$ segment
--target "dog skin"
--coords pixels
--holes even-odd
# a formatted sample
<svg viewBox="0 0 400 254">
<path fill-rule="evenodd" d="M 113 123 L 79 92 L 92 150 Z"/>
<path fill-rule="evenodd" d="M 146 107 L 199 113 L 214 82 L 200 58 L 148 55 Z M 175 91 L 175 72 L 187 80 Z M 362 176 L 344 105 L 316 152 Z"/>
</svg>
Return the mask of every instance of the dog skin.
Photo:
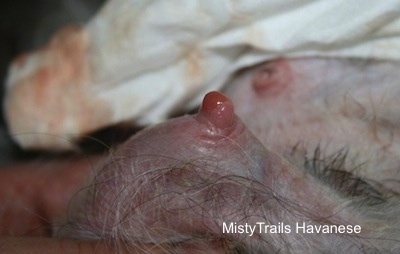
<svg viewBox="0 0 400 254">
<path fill-rule="evenodd" d="M 223 93 L 211 92 L 205 96 L 198 112 L 193 115 L 185 115 L 145 129 L 103 155 L 48 159 L 6 166 L 1 171 L 2 205 L 2 235 L 14 238 L 3 238 L 0 248 L 13 251 L 23 247 L 30 248 L 48 246 L 47 249 L 71 246 L 86 251 L 105 251 L 157 253 L 279 253 L 361 253 L 369 251 L 395 253 L 399 250 L 397 214 L 399 210 L 399 193 L 397 115 L 398 62 L 342 59 L 304 58 L 300 59 L 280 59 L 247 69 L 238 74 Z M 304 222 L 311 226 L 311 230 L 340 224 L 349 230 L 344 233 L 296 233 L 293 226 Z M 261 233 L 250 229 L 262 222 L 271 226 L 291 226 L 292 231 Z M 238 231 L 223 232 L 223 224 L 236 222 Z M 43 246 L 24 237 L 28 235 L 43 238 Z"/>
</svg>

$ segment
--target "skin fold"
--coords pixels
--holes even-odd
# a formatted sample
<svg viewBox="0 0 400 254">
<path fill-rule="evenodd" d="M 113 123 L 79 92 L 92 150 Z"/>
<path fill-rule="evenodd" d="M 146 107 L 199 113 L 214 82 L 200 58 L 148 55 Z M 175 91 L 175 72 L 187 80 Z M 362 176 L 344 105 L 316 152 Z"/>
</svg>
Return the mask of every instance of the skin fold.
<svg viewBox="0 0 400 254">
<path fill-rule="evenodd" d="M 0 247 L 15 251 L 16 242 L 21 241 L 21 247 L 38 243 L 27 240 L 27 235 L 43 239 L 43 245 L 59 247 L 60 243 L 82 248 L 83 252 L 103 249 L 129 253 L 135 251 L 149 253 L 286 253 L 359 253 L 371 252 L 394 253 L 400 250 L 398 225 L 399 197 L 399 143 L 397 110 L 398 78 L 398 62 L 342 59 L 304 58 L 300 59 L 278 59 L 240 72 L 223 93 L 213 92 L 206 95 L 197 113 L 172 119 L 164 123 L 144 129 L 120 145 L 111 149 L 105 155 L 46 159 L 4 166 L 0 171 L 2 211 L 1 226 L 3 238 Z M 260 221 L 272 225 L 292 225 L 303 222 L 315 226 L 332 225 L 361 226 L 361 233 L 297 234 L 293 232 L 243 234 L 222 232 L 223 222 L 253 225 Z"/>
</svg>

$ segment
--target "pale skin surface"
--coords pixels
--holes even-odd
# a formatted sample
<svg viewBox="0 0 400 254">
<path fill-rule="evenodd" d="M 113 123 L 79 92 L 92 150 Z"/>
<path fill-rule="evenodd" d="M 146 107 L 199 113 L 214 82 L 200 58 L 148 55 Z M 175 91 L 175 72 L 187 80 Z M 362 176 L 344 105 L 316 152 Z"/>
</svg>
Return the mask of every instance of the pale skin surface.
<svg viewBox="0 0 400 254">
<path fill-rule="evenodd" d="M 52 238 L 50 224 L 54 225 L 66 218 L 69 202 L 79 190 L 84 187 L 95 165 L 102 159 L 103 155 L 79 156 L 73 155 L 66 158 L 35 159 L 30 161 L 0 166 L 0 253 L 7 253 L 12 254 L 21 253 L 42 254 L 59 253 L 63 254 L 72 253 L 88 254 L 93 253 L 115 253 L 115 250 L 104 242 L 98 241 L 82 241 L 71 239 Z M 222 248 L 219 243 L 214 243 L 212 251 L 201 249 L 194 245 L 179 246 L 193 253 L 219 253 L 218 249 Z M 165 246 L 156 246 L 145 245 L 134 252 L 139 253 L 147 253 L 149 249 L 154 253 L 165 253 Z"/>
<path fill-rule="evenodd" d="M 259 133 L 259 138 L 264 138 L 265 146 L 273 146 L 275 150 L 284 155 L 286 147 L 293 150 L 293 147 L 298 140 L 304 139 L 309 142 L 316 138 L 316 144 L 321 144 L 321 140 L 326 140 L 328 134 L 332 135 L 328 142 L 332 146 L 336 140 L 338 147 L 335 148 L 336 151 L 347 144 L 353 148 L 350 151 L 363 151 L 364 158 L 360 162 L 367 161 L 370 162 L 366 165 L 374 165 L 369 167 L 365 166 L 363 168 L 368 173 L 371 174 L 371 179 L 381 179 L 391 173 L 392 178 L 397 179 L 398 171 L 395 167 L 393 171 L 390 166 L 392 161 L 394 161 L 393 165 L 398 165 L 398 153 L 397 139 L 395 135 L 398 132 L 390 131 L 391 142 L 388 143 L 393 145 L 393 150 L 388 149 L 392 147 L 383 142 L 384 147 L 376 146 L 383 145 L 379 143 L 376 145 L 376 141 L 385 141 L 385 135 L 387 132 L 382 132 L 388 129 L 384 124 L 391 123 L 396 127 L 398 123 L 394 121 L 399 118 L 391 118 L 387 111 L 378 111 L 386 114 L 379 114 L 374 111 L 371 113 L 374 116 L 373 121 L 368 121 L 369 118 L 363 119 L 368 122 L 355 121 L 360 118 L 358 110 L 361 104 L 364 110 L 360 112 L 368 116 L 369 105 L 383 105 L 380 109 L 393 109 L 393 112 L 399 112 L 395 110 L 398 104 L 396 99 L 397 83 L 388 83 L 388 89 L 392 92 L 384 94 L 384 98 L 377 92 L 371 93 L 372 88 L 366 90 L 369 96 L 366 97 L 368 101 L 354 105 L 352 104 L 349 106 L 346 104 L 344 106 L 346 118 L 340 118 L 335 107 L 328 107 L 326 111 L 317 111 L 325 107 L 320 107 L 326 105 L 326 101 L 330 102 L 327 105 L 342 106 L 334 100 L 344 96 L 336 91 L 339 95 L 335 97 L 328 93 L 317 93 L 317 95 L 326 94 L 329 96 L 321 103 L 321 99 L 317 100 L 320 97 L 316 96 L 315 103 L 319 103 L 317 108 L 314 104 L 307 102 L 310 101 L 306 95 L 314 93 L 307 93 L 302 90 L 305 90 L 307 84 L 321 84 L 321 86 L 325 84 L 331 84 L 324 82 L 311 82 L 315 77 L 320 77 L 320 73 L 326 73 L 316 67 L 321 65 L 321 60 L 304 61 L 303 66 L 301 60 L 289 62 L 279 61 L 266 65 L 268 68 L 264 70 L 261 69 L 261 76 L 255 76 L 258 79 L 251 79 L 252 76 L 248 75 L 248 80 L 240 80 L 238 88 L 248 88 L 250 90 L 239 92 L 232 92 L 232 94 L 237 94 L 237 97 L 234 96 L 231 99 L 241 105 L 239 96 L 248 95 L 250 99 L 245 97 L 243 100 L 251 101 L 254 107 L 254 112 L 252 107 L 237 107 L 239 109 L 234 111 L 246 121 L 244 121 L 247 124 L 252 122 L 257 112 L 262 112 L 256 107 L 258 106 L 265 111 L 266 108 L 270 110 L 263 116 L 267 117 L 267 126 L 272 126 L 269 130 L 282 131 L 282 133 L 273 135 L 265 135 L 265 122 L 253 121 L 255 125 L 252 126 L 256 133 L 257 130 L 264 130 L 262 133 Z M 66 217 L 66 212 L 69 200 L 73 199 L 73 194 L 79 191 L 85 185 L 85 179 L 87 179 L 92 169 L 96 168 L 95 163 L 99 159 L 95 157 L 76 157 L 75 158 L 49 161 L 48 159 L 45 164 L 44 161 L 36 161 L 25 165 L 11 165 L 10 168 L 13 169 L 6 171 L 5 169 L 0 172 L 3 176 L 0 175 L 0 204 L 5 207 L 5 211 L 10 211 L 8 216 L 0 213 L 6 220 L 0 220 L 0 235 L 20 237 L 19 236 L 35 235 L 36 236 L 48 237 L 50 234 L 47 225 L 61 225 L 56 223 Z M 202 107 L 204 111 L 200 112 L 200 116 L 197 116 L 199 121 L 206 119 L 209 123 L 212 118 L 212 130 L 213 133 L 215 130 L 225 130 L 226 126 L 232 126 L 229 124 L 231 122 L 226 120 L 226 115 L 231 115 L 219 109 L 215 112 L 213 107 L 209 108 L 209 105 L 220 105 L 221 103 L 225 105 L 226 100 L 220 101 L 212 99 L 210 104 L 210 100 L 207 100 L 206 107 Z M 44 246 L 50 246 L 46 250 L 51 250 L 51 248 L 60 248 L 60 246 L 68 246 L 65 249 L 69 249 L 69 245 L 72 245 L 72 248 L 78 248 L 77 251 L 79 252 L 79 245 L 81 250 L 85 250 L 80 253 L 86 253 L 85 251 L 95 250 L 96 253 L 104 246 L 103 243 L 80 243 L 64 239 L 60 242 L 60 239 L 49 239 L 49 242 L 45 241 L 43 243 Z M 293 99 L 292 100 L 280 100 L 276 97 L 268 97 L 270 93 L 263 93 L 257 90 L 258 93 L 255 93 L 251 89 L 261 89 L 263 86 L 267 92 L 282 92 L 283 95 L 291 93 L 283 92 L 288 89 L 288 85 L 294 86 L 289 92 L 295 91 L 294 88 L 302 88 L 299 90 L 304 93 L 308 100 L 297 101 L 299 105 L 295 104 Z M 3 239 L 4 245 L 0 247 L 9 248 L 4 250 L 14 250 L 26 246 L 25 244 L 28 243 L 28 249 L 36 249 L 37 246 L 32 246 L 33 243 L 38 244 L 38 242 L 26 242 L 26 240 L 20 238 L 10 239 Z M 363 89 L 369 84 L 373 87 L 377 82 L 365 82 L 366 79 L 365 73 L 373 72 L 369 69 L 365 71 L 365 66 L 360 66 L 364 68 L 356 68 L 358 65 L 355 65 L 355 73 L 357 73 L 360 80 L 358 80 L 356 75 L 355 81 L 351 80 L 348 83 L 354 88 L 354 84 L 360 84 Z M 325 193 L 325 192 L 319 192 L 311 188 L 305 192 L 307 195 L 303 195 L 300 200 L 302 200 L 302 204 L 309 198 L 314 203 L 313 200 L 323 200 L 325 203 L 321 203 L 320 207 L 336 207 L 335 203 L 326 203 L 328 198 L 320 199 L 319 197 L 309 198 L 311 193 Z M 388 222 L 387 227 L 393 226 L 390 223 L 397 221 L 396 209 L 398 206 L 393 196 L 393 200 L 388 198 L 387 202 L 393 210 L 393 217 L 396 220 L 382 220 L 383 224 Z M 121 156 L 131 156 L 127 158 L 133 158 L 134 154 L 127 151 L 134 151 L 143 149 L 137 144 L 141 144 L 141 139 L 135 139 L 129 149 L 126 150 L 127 152 L 120 154 Z M 302 130 L 310 130 L 307 128 L 309 123 L 321 124 L 319 126 L 324 126 L 326 122 L 326 132 L 302 132 Z M 157 138 L 153 138 L 153 144 L 159 144 L 160 136 L 154 134 L 164 135 L 165 132 L 154 131 L 149 134 L 141 136 L 145 141 L 144 144 L 152 143 L 148 139 L 143 138 L 143 136 L 148 138 L 156 136 Z M 377 68 L 376 71 L 381 70 L 378 67 L 383 68 L 383 74 L 377 73 L 385 77 L 385 73 L 391 74 L 390 70 L 393 70 L 386 65 L 371 65 Z M 182 145 L 187 143 L 177 141 L 182 132 L 179 132 L 176 136 L 169 136 L 175 139 L 164 142 L 169 145 L 175 142 Z M 342 77 L 341 71 L 337 74 L 339 79 L 332 78 L 332 80 L 327 79 L 329 82 L 341 84 Z M 366 228 L 368 226 L 368 219 L 374 216 L 356 218 L 356 221 L 365 222 Z M 191 250 L 190 253 L 213 253 L 209 251 L 193 252 L 193 246 L 184 246 L 185 250 Z M 375 128 L 373 132 L 369 131 L 360 132 L 366 126 L 371 126 L 371 122 Z M 329 62 L 331 67 L 340 67 L 343 62 L 331 61 Z M 381 151 L 380 160 L 373 160 L 369 154 L 376 154 Z M 301 74 L 294 79 L 296 81 L 294 84 L 291 80 L 287 80 L 288 75 Z M 315 182 L 310 179 L 309 182 L 302 182 L 303 184 L 297 184 L 304 189 L 304 186 L 311 186 L 310 184 Z M 361 101 L 364 97 L 354 92 L 359 90 L 353 90 L 353 97 Z M 314 63 L 314 67 L 317 70 L 313 72 L 302 67 L 309 67 Z M 329 115 L 337 118 L 322 118 L 324 112 L 329 112 Z M 384 173 L 374 170 L 378 164 L 380 169 L 389 169 Z M 317 156 L 314 154 L 314 159 L 311 160 L 322 161 L 323 159 L 320 159 L 318 151 Z M 288 101 L 294 102 L 293 108 L 287 108 Z M 357 130 L 356 134 L 350 131 L 346 132 L 346 135 L 343 135 L 343 130 Z M 376 99 L 386 98 L 387 105 Z M 344 92 L 348 96 L 350 95 L 347 88 L 343 85 Z M 298 192 L 292 191 L 297 188 L 290 188 L 288 193 L 294 194 Z M 387 247 L 385 250 L 392 250 L 396 248 L 395 245 Z M 283 132 L 282 126 L 290 128 L 290 131 Z M 342 119 L 343 121 L 326 121 L 327 119 Z M 100 219 L 96 225 L 103 225 L 104 220 Z M 366 134 L 380 134 L 376 135 L 372 139 L 368 139 L 371 136 Z M 298 121 L 286 122 L 287 119 L 297 119 Z M 131 235 L 137 236 L 142 233 L 138 231 Z M 294 137 L 294 143 L 290 145 L 290 138 Z M 367 194 L 367 197 L 373 198 L 373 195 L 368 194 L 369 191 L 363 194 Z M 314 116 L 314 121 L 308 121 L 310 116 Z M 310 149 L 315 149 L 316 145 L 310 145 Z M 177 149 L 178 152 L 172 155 L 181 154 L 181 150 Z M 186 130 L 192 130 L 196 128 L 182 128 Z M 306 139 L 304 138 L 304 133 L 309 134 Z M 304 98 L 300 96 L 293 96 L 298 99 Z M 382 217 L 386 218 L 387 214 L 382 213 Z M 162 246 L 158 246 L 159 252 L 164 253 L 160 249 Z M 332 131 L 339 127 L 341 131 Z M 111 168 L 113 172 L 115 168 L 113 163 Z M 121 174 L 125 180 L 127 174 Z M 110 185 L 114 191 L 116 185 Z M 89 228 L 88 232 L 93 232 L 93 228 Z M 377 240 L 389 240 L 384 237 Z M 304 110 L 311 105 L 311 110 Z M 339 170 L 346 170 L 340 165 Z M 103 234 L 100 226 L 99 235 Z M 232 172 L 228 170 L 235 167 L 228 167 L 227 172 Z M 391 100 L 387 100 L 393 98 L 393 104 L 390 104 Z M 97 167 L 99 170 L 104 169 L 101 166 Z M 9 193 L 14 189 L 19 191 Z M 17 200 L 24 200 L 24 202 L 16 202 Z M 344 218 L 354 218 L 347 215 Z M 75 231 L 70 236 L 75 237 Z M 60 253 L 57 249 L 54 249 L 54 252 Z M 305 124 L 300 128 L 299 123 Z M 279 101 L 283 105 L 277 106 Z M 282 141 L 282 137 L 289 140 Z M 19 206 L 13 207 L 13 204 L 18 204 Z M 396 185 L 387 185 L 388 188 Z M 2 233 L 1 230 L 10 230 Z M 347 66 L 352 66 L 350 61 Z M 5 195 L 3 193 L 7 190 L 8 193 Z M 327 68 L 327 71 L 335 68 Z M 192 127 L 196 127 L 196 125 L 188 125 Z M 345 136 L 345 140 L 339 138 Z M 128 161 L 128 165 L 131 165 L 131 161 Z M 329 195 L 322 195 L 322 196 L 331 197 Z M 311 88 L 308 92 L 314 91 Z M 291 135 L 284 135 L 289 132 Z M 289 179 L 283 176 L 282 179 Z M 393 229 L 397 230 L 394 224 Z M 289 113 L 293 113 L 291 118 Z M 82 212 L 85 213 L 87 207 Z M 151 249 L 157 253 L 156 249 Z M 346 76 L 353 77 L 350 74 Z M 249 84 L 246 86 L 240 84 Z M 127 165 L 122 162 L 121 165 Z M 287 167 L 278 167 L 283 169 Z M 294 170 L 290 172 L 299 172 Z M 311 185 L 320 187 L 320 185 Z M 96 218 L 105 218 L 101 216 Z M 388 91 L 386 88 L 383 92 Z M 371 149 L 366 151 L 365 148 Z M 362 125 L 354 125 L 355 123 Z M 148 154 L 152 154 L 153 150 Z M 3 201 L 11 201 L 8 203 Z M 27 218 L 26 222 L 23 218 Z M 361 135 L 360 138 L 355 138 Z M 109 175 L 105 174 L 106 178 Z M 351 200 L 351 197 L 346 197 Z M 38 250 L 39 253 L 44 253 Z M 352 108 L 350 106 L 353 105 L 354 108 Z M 101 179 L 98 181 L 102 183 Z M 375 97 L 371 97 L 373 94 Z M 339 113 L 343 112 L 339 110 Z M 260 134 L 264 133 L 264 136 Z M 300 136 L 296 136 L 298 133 Z M 23 168 L 19 170 L 17 168 Z M 398 192 L 394 193 L 398 195 Z M 55 202 L 57 199 L 59 202 Z M 363 209 L 360 207 L 360 211 Z M 215 245 L 209 248 L 215 247 Z M 87 249 L 85 246 L 89 246 Z M 296 63 L 300 64 L 297 66 Z M 132 202 L 129 200 L 128 203 Z M 397 241 L 395 236 L 394 239 Z"/>
<path fill-rule="evenodd" d="M 69 199 L 82 187 L 94 164 L 98 161 L 100 156 L 74 156 L 67 159 L 53 159 L 49 160 L 39 159 L 29 162 L 5 165 L 0 168 L 0 203 L 3 204 L 1 208 L 0 252 L 9 253 L 50 253 L 113 253 L 102 242 L 84 242 L 67 239 L 56 239 L 50 237 L 51 231 L 49 225 L 66 217 Z"/>
<path fill-rule="evenodd" d="M 70 201 L 74 199 L 75 195 L 89 186 L 96 167 L 101 166 L 108 153 L 95 155 L 64 155 L 39 158 L 23 162 L 0 166 L 0 252 L 15 253 L 115 253 L 114 245 L 101 241 L 82 241 L 64 238 L 53 238 L 62 227 L 63 223 L 68 220 L 69 216 Z M 175 248 L 180 252 L 201 253 L 223 253 L 224 242 L 218 239 L 202 243 L 184 243 L 174 246 L 161 244 L 153 245 L 148 244 L 136 245 L 134 249 L 124 250 L 122 241 L 117 249 L 118 253 L 162 253 Z M 231 103 L 226 102 L 229 99 L 215 92 L 207 101 L 202 112 L 203 120 L 207 122 L 212 118 L 216 121 L 215 125 L 223 126 L 227 123 L 219 118 L 215 111 L 221 100 L 230 105 L 230 115 L 233 115 L 233 108 Z"/>
<path fill-rule="evenodd" d="M 53 235 L 57 235 L 58 230 L 62 230 L 62 226 L 69 217 L 70 201 L 74 199 L 75 195 L 90 185 L 90 180 L 96 168 L 102 165 L 103 159 L 108 154 L 100 155 L 67 155 L 39 158 L 23 162 L 0 166 L 0 252 L 15 253 L 115 253 L 112 243 L 99 241 L 82 241 L 64 238 L 52 238 Z M 223 253 L 224 241 L 217 239 L 201 243 L 182 243 L 178 245 L 166 245 L 162 244 L 152 245 L 148 244 L 136 245 L 134 249 L 124 250 L 122 241 L 118 248 L 118 253 L 166 253 L 166 250 L 176 249 L 180 252 L 201 253 Z M 202 105 L 206 108 L 202 112 L 203 120 L 208 122 L 212 118 L 216 121 L 215 124 L 224 126 L 226 122 L 222 121 L 215 113 L 215 108 L 222 100 L 230 105 L 230 115 L 234 114 L 232 105 L 226 102 L 227 98 L 218 93 Z"/>
</svg>

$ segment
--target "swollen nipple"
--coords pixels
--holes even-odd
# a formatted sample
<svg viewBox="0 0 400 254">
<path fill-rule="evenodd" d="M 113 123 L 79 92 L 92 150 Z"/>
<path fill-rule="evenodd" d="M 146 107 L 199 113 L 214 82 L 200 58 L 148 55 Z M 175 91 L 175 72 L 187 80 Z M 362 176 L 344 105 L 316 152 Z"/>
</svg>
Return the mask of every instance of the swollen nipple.
<svg viewBox="0 0 400 254">
<path fill-rule="evenodd" d="M 207 121 L 212 124 L 216 128 L 221 129 L 225 129 L 231 127 L 234 123 L 235 119 L 235 115 L 234 108 L 233 104 L 228 97 L 219 92 L 213 91 L 206 94 L 204 98 L 201 106 L 199 110 L 200 121 Z"/>
</svg>

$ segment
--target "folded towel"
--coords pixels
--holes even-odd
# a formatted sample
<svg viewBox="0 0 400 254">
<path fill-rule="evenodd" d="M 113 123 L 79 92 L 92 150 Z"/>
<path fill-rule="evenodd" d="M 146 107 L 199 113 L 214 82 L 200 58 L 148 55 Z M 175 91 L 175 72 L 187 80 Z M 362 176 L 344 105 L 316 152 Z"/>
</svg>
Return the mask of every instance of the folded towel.
<svg viewBox="0 0 400 254">
<path fill-rule="evenodd" d="M 371 0 L 353 0 L 311 1 L 301 0 L 273 1 L 251 0 L 242 1 L 222 0 L 200 0 L 196 1 L 176 0 L 109 0 L 97 14 L 84 27 L 72 26 L 61 30 L 43 48 L 18 58 L 11 64 L 6 84 L 5 111 L 6 120 L 13 138 L 24 148 L 55 149 L 72 149 L 74 139 L 103 127 L 122 122 L 130 122 L 137 125 L 147 125 L 164 121 L 172 112 L 196 106 L 206 92 L 223 88 L 233 73 L 242 68 L 275 58 L 308 56 L 349 57 L 399 60 L 400 53 L 400 0 L 375 1 Z"/>
</svg>

